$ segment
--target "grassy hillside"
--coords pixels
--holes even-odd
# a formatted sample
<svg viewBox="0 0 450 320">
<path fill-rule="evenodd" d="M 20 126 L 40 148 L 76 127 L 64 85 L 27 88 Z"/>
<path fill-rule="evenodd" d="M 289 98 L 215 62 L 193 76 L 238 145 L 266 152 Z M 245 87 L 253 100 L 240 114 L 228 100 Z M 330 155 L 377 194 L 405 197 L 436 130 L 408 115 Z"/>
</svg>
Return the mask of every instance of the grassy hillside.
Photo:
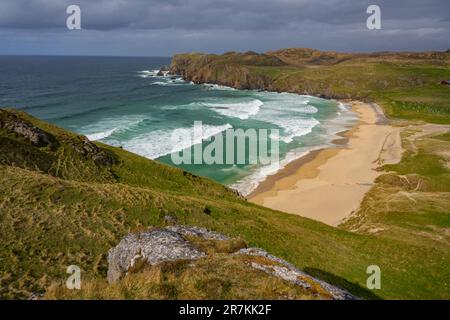
<svg viewBox="0 0 450 320">
<path fill-rule="evenodd" d="M 389 117 L 446 124 L 450 124 L 450 87 L 440 84 L 441 80 L 450 80 L 450 52 L 396 53 L 355 54 L 328 52 L 300 48 L 298 49 L 285 49 L 264 54 L 231 52 L 223 55 L 199 54 L 181 54 L 174 57 L 171 68 L 171 72 L 183 75 L 186 79 L 197 83 L 210 82 L 245 89 L 262 89 L 274 91 L 286 91 L 338 99 L 349 98 L 379 102 Z"/>
<path fill-rule="evenodd" d="M 163 226 L 166 213 L 175 216 L 180 223 L 200 226 L 245 240 L 251 246 L 260 247 L 290 262 L 309 273 L 346 289 L 358 296 L 368 298 L 450 298 L 450 273 L 448 268 L 450 264 L 448 206 L 444 199 L 448 199 L 448 166 L 444 156 L 440 154 L 427 155 L 434 150 L 425 149 L 418 155 L 435 159 L 423 172 L 424 176 L 432 175 L 440 178 L 426 187 L 442 192 L 442 202 L 436 202 L 435 211 L 415 215 L 411 222 L 399 223 L 395 215 L 389 215 L 383 223 L 396 228 L 400 224 L 403 232 L 401 237 L 394 232 L 368 232 L 364 230 L 353 232 L 331 227 L 315 221 L 267 209 L 247 202 L 225 187 L 210 181 L 138 156 L 121 149 L 87 141 L 85 138 L 40 121 L 18 111 L 0 111 L 0 243 L 0 297 L 5 298 L 27 298 L 32 293 L 44 293 L 49 287 L 66 279 L 67 265 L 77 264 L 83 269 L 83 278 L 91 281 L 88 297 L 126 297 L 130 283 L 123 283 L 121 289 L 108 294 L 104 281 L 107 267 L 106 257 L 108 249 L 117 244 L 123 236 L 132 231 L 142 230 L 150 226 Z M 221 264 L 220 257 L 201 269 L 205 276 L 187 285 L 196 287 L 204 295 L 218 280 L 205 271 Z M 374 264 L 379 265 L 382 271 L 382 289 L 374 291 L 365 289 L 367 267 Z M 44 143 L 33 142 L 8 126 L 11 121 L 41 128 L 36 133 L 43 137 Z M 403 176 L 412 169 L 407 156 L 399 166 L 390 169 Z M 162 283 L 163 288 L 173 288 L 180 280 L 169 273 Z M 187 297 L 170 291 L 162 295 L 159 290 L 153 297 L 176 298 Z M 449 147 L 448 135 L 432 140 Z M 245 287 L 238 279 L 231 278 L 233 285 Z M 144 276 L 138 275 L 126 281 L 141 281 Z M 361 220 L 356 218 L 350 229 L 356 229 Z M 405 209 L 400 213 L 407 216 L 409 211 Z M 48 295 L 61 296 L 52 291 Z M 142 297 L 138 291 L 133 297 Z"/>
</svg>

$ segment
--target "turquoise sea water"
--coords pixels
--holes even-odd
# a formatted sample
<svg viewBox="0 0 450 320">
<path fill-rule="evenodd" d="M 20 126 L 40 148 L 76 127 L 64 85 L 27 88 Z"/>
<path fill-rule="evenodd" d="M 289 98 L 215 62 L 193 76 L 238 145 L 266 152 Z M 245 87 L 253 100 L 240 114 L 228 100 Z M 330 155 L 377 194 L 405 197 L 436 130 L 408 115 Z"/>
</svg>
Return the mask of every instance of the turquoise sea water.
<svg viewBox="0 0 450 320">
<path fill-rule="evenodd" d="M 13 107 L 22 109 L 33 115 L 70 130 L 86 135 L 92 140 L 98 140 L 171 165 L 171 153 L 191 146 L 194 121 L 201 121 L 203 126 L 202 137 L 206 139 L 218 134 L 224 134 L 226 129 L 278 129 L 280 133 L 279 151 L 282 166 L 312 150 L 330 145 L 338 132 L 343 131 L 356 121 L 355 115 L 345 106 L 334 101 L 293 94 L 240 90 L 214 85 L 197 85 L 185 82 L 180 77 L 156 76 L 157 70 L 162 66 L 170 63 L 170 58 L 116 58 L 94 57 L 8 57 L 0 57 L 0 107 Z M 245 194 L 251 191 L 268 175 L 276 172 L 277 167 L 270 165 L 204 165 L 180 165 L 184 169 L 196 174 L 209 177 L 219 182 L 236 188 Z M 174 134 L 184 128 L 185 135 L 173 139 Z M 211 142 L 203 141 L 203 147 Z"/>
</svg>

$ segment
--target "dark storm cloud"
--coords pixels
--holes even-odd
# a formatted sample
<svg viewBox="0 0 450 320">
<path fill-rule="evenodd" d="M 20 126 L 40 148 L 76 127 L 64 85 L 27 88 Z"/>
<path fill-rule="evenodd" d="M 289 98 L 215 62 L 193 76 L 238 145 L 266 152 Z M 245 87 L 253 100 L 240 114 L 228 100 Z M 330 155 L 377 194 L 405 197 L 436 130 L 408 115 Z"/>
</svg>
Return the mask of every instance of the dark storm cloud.
<svg viewBox="0 0 450 320">
<path fill-rule="evenodd" d="M 166 29 L 170 28 L 194 30 L 213 29 L 251 30 L 260 29 L 276 29 L 298 25 L 305 21 L 312 21 L 327 24 L 349 24 L 364 21 L 365 15 L 365 8 L 370 4 L 377 4 L 382 7 L 385 18 L 390 19 L 404 20 L 422 18 L 428 18 L 432 20 L 447 20 L 450 9 L 450 0 L 420 0 L 398 1 L 386 0 L 382 1 L 364 0 L 325 0 L 321 1 L 313 0 L 96 0 L 1 0 L 0 5 L 0 26 L 11 28 L 60 28 L 65 26 L 66 15 L 65 10 L 69 4 L 78 4 L 82 10 L 84 28 L 98 30 L 107 30 L 120 28 L 141 29 Z"/>
<path fill-rule="evenodd" d="M 106 52 L 111 52 L 111 46 L 121 54 L 124 47 L 144 53 L 151 51 L 162 54 L 193 49 L 197 51 L 226 51 L 230 49 L 244 49 L 263 50 L 291 46 L 308 46 L 323 49 L 350 50 L 420 49 L 424 48 L 435 49 L 449 47 L 448 35 L 450 31 L 450 0 L 444 0 L 302 0 L 93 0 L 0 0 L 0 39 L 6 44 L 19 47 L 32 51 L 32 43 L 48 44 L 48 51 L 72 45 L 79 50 L 102 50 L 98 47 L 101 42 Z M 65 25 L 67 16 L 66 7 L 71 4 L 80 5 L 82 13 L 82 33 L 69 36 Z M 382 8 L 383 30 L 370 33 L 364 25 L 367 18 L 366 9 L 369 4 L 377 4 Z"/>
</svg>

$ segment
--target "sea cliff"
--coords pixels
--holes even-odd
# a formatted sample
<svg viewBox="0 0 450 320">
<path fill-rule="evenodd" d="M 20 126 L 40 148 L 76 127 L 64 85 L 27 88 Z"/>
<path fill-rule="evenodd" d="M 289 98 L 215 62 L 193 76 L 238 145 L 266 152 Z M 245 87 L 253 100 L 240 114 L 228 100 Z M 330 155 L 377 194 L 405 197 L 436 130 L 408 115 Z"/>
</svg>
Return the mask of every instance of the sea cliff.
<svg viewBox="0 0 450 320">
<path fill-rule="evenodd" d="M 425 52 L 338 53 L 299 48 L 267 52 L 262 54 L 251 52 L 242 53 L 230 52 L 221 55 L 197 53 L 180 54 L 174 55 L 170 68 L 170 73 L 181 75 L 185 80 L 197 83 L 211 83 L 233 87 L 239 89 L 255 89 L 282 92 L 289 92 L 336 99 L 354 99 L 370 102 L 378 102 L 389 116 L 440 123 L 449 123 L 450 108 L 447 102 L 450 98 L 448 87 L 440 84 L 442 80 L 449 77 L 450 53 L 433 51 Z"/>
</svg>

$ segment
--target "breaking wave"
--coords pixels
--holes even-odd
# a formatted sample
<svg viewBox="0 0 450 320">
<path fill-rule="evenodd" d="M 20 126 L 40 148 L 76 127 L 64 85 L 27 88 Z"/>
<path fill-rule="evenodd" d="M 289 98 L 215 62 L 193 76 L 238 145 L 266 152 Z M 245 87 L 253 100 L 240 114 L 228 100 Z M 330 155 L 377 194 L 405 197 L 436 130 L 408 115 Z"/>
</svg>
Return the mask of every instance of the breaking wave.
<svg viewBox="0 0 450 320">
<path fill-rule="evenodd" d="M 186 128 L 179 128 L 171 130 L 158 130 L 140 135 L 126 142 L 123 146 L 125 149 L 151 159 L 156 159 L 172 153 L 181 151 L 192 146 L 200 143 L 204 140 L 209 138 L 228 129 L 232 128 L 231 124 L 219 125 L 221 126 L 207 125 L 203 124 L 201 136 L 194 138 L 194 127 Z"/>
<path fill-rule="evenodd" d="M 95 141 L 103 139 L 108 137 L 112 135 L 118 128 L 116 128 L 102 132 L 95 133 L 86 135 L 87 138 L 91 141 Z"/>
<path fill-rule="evenodd" d="M 214 110 L 216 112 L 222 115 L 229 117 L 240 118 L 238 119 L 244 120 L 248 119 L 252 116 L 255 116 L 260 110 L 261 106 L 263 106 L 263 102 L 257 99 L 247 102 L 225 103 L 203 103 L 203 105 Z"/>
</svg>

